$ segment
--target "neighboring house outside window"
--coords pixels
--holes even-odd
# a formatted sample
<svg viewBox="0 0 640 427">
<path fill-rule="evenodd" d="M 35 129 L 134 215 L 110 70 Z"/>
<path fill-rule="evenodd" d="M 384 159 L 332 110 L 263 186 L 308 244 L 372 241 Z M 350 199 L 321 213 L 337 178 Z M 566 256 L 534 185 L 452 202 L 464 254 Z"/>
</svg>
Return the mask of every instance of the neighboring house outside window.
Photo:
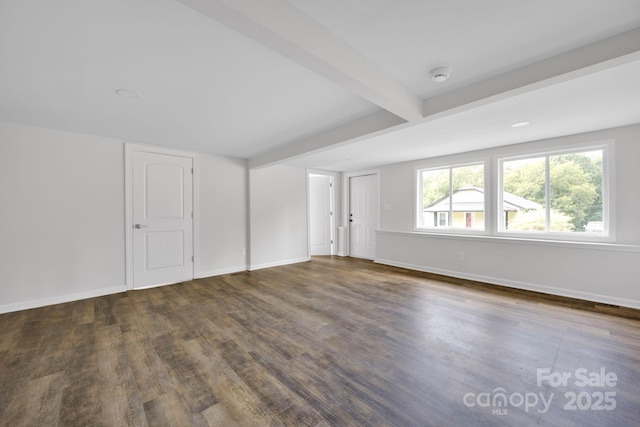
<svg viewBox="0 0 640 427">
<path fill-rule="evenodd" d="M 465 187 L 454 191 L 451 200 L 449 196 L 444 197 L 427 206 L 423 211 L 423 224 L 433 224 L 434 227 L 449 227 L 448 221 L 443 222 L 442 217 L 447 218 L 449 213 L 449 205 L 452 204 L 451 208 L 453 216 L 451 227 L 472 229 L 477 228 L 481 229 L 484 222 L 484 189 L 476 187 Z M 544 207 L 537 203 L 515 195 L 505 192 L 503 197 L 504 203 L 504 216 L 506 224 L 515 219 L 519 213 L 542 209 Z"/>
<path fill-rule="evenodd" d="M 483 192 L 484 182 L 484 163 L 478 163 L 431 169 L 421 169 L 417 171 L 419 205 L 417 213 L 417 229 L 470 229 L 483 231 L 485 227 L 484 214 L 484 196 Z M 480 189 L 480 193 L 462 191 L 468 188 Z M 455 206 L 450 206 L 450 195 L 454 195 Z M 464 196 L 466 200 L 457 200 Z M 466 204 L 470 208 L 464 208 Z"/>
</svg>

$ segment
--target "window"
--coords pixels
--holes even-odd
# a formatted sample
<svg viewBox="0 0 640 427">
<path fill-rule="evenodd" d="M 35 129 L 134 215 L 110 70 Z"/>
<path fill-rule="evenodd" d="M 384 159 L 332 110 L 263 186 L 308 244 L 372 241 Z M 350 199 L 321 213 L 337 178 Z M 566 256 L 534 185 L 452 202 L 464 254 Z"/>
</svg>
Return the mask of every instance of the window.
<svg viewBox="0 0 640 427">
<path fill-rule="evenodd" d="M 417 228 L 424 229 L 461 229 L 484 230 L 485 211 L 484 164 L 467 165 L 433 169 L 422 169 L 418 171 L 418 199 Z"/>
<path fill-rule="evenodd" d="M 442 227 L 447 227 L 448 225 L 448 218 L 449 212 L 438 212 L 438 222 L 437 226 Z"/>
<path fill-rule="evenodd" d="M 560 235 L 564 234 L 575 235 L 579 233 L 593 237 L 608 235 L 608 224 L 606 212 L 607 186 L 604 162 L 606 155 L 606 147 L 596 147 L 577 151 L 541 154 L 525 157 L 500 159 L 499 164 L 501 195 L 499 195 L 500 231 L 514 233 L 540 233 Z"/>
<path fill-rule="evenodd" d="M 587 145 L 553 146 L 551 142 L 518 145 L 493 149 L 493 160 L 467 155 L 456 156 L 466 163 L 416 169 L 416 231 L 480 234 L 494 236 L 549 240 L 609 242 L 615 241 L 615 194 L 608 174 L 613 167 L 614 141 L 608 141 Z M 538 147 L 534 152 L 530 147 Z"/>
</svg>

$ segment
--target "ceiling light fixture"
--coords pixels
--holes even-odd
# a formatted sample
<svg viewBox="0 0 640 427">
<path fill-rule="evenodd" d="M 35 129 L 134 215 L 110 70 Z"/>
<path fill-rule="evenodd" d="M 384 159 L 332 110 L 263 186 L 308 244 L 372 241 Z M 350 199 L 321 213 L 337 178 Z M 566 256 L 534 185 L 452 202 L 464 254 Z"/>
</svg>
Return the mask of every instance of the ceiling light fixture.
<svg viewBox="0 0 640 427">
<path fill-rule="evenodd" d="M 120 96 L 126 98 L 135 99 L 133 98 L 137 98 L 140 96 L 138 94 L 130 90 L 121 88 L 116 90 L 115 93 Z"/>
<path fill-rule="evenodd" d="M 511 127 L 516 128 L 527 126 L 531 123 L 528 121 L 523 121 L 521 122 L 515 123 L 511 125 Z"/>
<path fill-rule="evenodd" d="M 430 73 L 432 81 L 439 83 L 441 83 L 445 81 L 449 78 L 451 73 L 451 69 L 448 67 L 439 67 L 434 69 L 430 72 Z"/>
</svg>

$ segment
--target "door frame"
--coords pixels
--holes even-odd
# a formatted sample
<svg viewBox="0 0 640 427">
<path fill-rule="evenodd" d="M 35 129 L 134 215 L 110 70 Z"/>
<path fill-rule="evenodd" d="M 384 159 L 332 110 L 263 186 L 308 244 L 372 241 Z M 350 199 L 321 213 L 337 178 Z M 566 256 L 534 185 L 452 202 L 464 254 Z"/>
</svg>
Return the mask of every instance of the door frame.
<svg viewBox="0 0 640 427">
<path fill-rule="evenodd" d="M 337 174 L 332 172 L 320 171 L 311 169 L 307 169 L 307 223 L 308 225 L 307 230 L 308 253 L 311 257 L 311 214 L 310 175 L 320 175 L 329 177 L 330 186 L 330 203 L 332 214 L 330 219 L 331 235 L 331 256 L 336 255 L 337 251 L 336 245 L 337 239 L 337 217 L 338 207 L 336 203 L 336 188 Z"/>
<path fill-rule="evenodd" d="M 349 218 L 351 199 L 350 182 L 350 178 L 371 175 L 376 175 L 376 189 L 377 190 L 379 202 L 380 200 L 380 169 L 370 169 L 361 171 L 346 173 L 343 174 L 343 208 L 343 223 L 346 228 L 345 256 L 351 256 L 351 234 Z M 377 206 L 378 210 L 376 229 L 380 229 L 380 201 Z"/>
<path fill-rule="evenodd" d="M 194 170 L 193 175 L 192 197 L 193 209 L 193 255 L 194 259 L 193 266 L 193 278 L 197 278 L 199 269 L 199 197 L 199 162 L 198 155 L 192 152 L 140 144 L 135 144 L 124 142 L 124 172 L 125 216 L 125 281 L 127 290 L 134 290 L 134 285 L 133 256 L 134 256 L 133 233 L 134 222 L 133 217 L 133 169 L 134 165 L 133 158 L 135 152 L 143 152 L 177 156 L 191 158 Z"/>
</svg>

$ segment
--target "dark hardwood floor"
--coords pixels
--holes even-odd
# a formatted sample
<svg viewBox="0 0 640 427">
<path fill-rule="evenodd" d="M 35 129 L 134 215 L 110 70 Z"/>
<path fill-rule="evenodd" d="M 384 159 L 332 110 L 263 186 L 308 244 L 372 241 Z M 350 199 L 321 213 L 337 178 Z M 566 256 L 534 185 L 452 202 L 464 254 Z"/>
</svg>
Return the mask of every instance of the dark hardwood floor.
<svg viewBox="0 0 640 427">
<path fill-rule="evenodd" d="M 622 309 L 460 281 L 451 284 L 437 277 L 347 258 L 318 257 L 311 262 L 213 278 L 0 315 L 0 424 L 6 426 L 114 426 L 137 425 L 164 426 L 494 426 L 640 426 L 640 319 L 636 310 Z"/>
</svg>

